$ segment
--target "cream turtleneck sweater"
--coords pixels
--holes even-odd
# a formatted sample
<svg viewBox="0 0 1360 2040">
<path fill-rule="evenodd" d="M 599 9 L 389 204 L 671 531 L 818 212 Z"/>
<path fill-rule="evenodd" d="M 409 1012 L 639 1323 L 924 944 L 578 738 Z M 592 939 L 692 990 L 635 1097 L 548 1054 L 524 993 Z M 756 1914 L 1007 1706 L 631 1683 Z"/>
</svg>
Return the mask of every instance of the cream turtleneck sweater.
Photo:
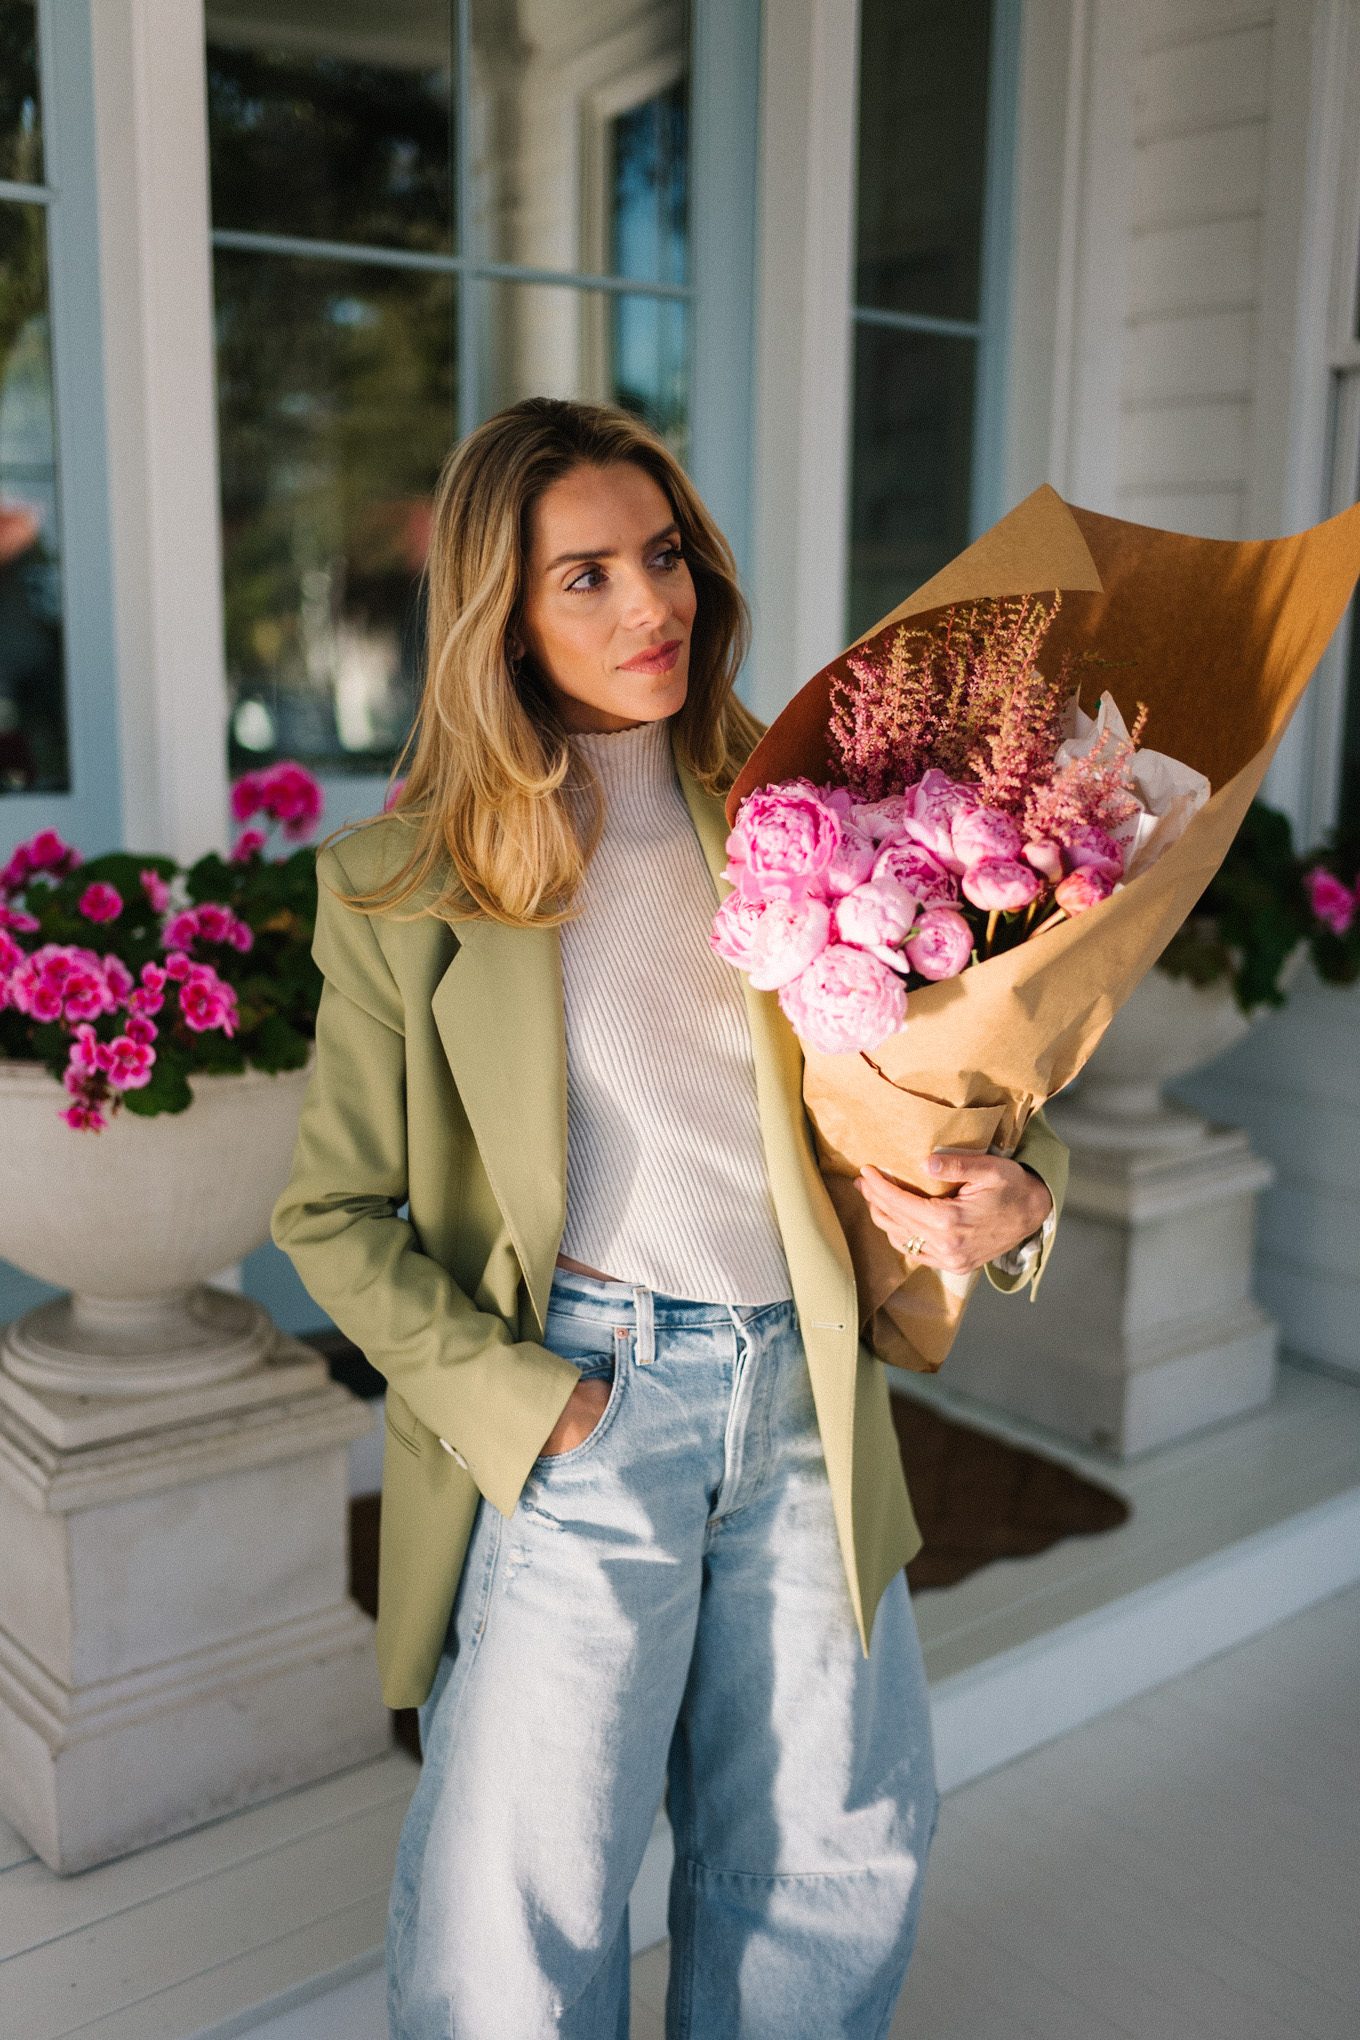
<svg viewBox="0 0 1360 2040">
<path fill-rule="evenodd" d="M 601 778 L 606 806 L 605 825 L 579 893 L 580 916 L 560 924 L 568 1072 L 567 1216 L 560 1250 L 567 1258 L 672 1296 L 754 1306 L 789 1298 L 793 1290 L 769 1188 L 744 992 L 738 972 L 711 952 L 708 935 L 719 898 L 676 773 L 667 717 L 615 733 L 575 733 L 571 740 Z"/>
</svg>

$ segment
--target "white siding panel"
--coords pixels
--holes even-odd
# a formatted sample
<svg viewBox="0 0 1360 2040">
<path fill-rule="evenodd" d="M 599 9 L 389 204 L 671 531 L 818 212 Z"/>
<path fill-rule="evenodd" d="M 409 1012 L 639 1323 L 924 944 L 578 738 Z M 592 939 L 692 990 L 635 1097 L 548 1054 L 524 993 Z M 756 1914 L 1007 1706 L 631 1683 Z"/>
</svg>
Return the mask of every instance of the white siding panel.
<svg viewBox="0 0 1360 2040">
<path fill-rule="evenodd" d="M 1254 306 L 1258 284 L 1260 226 L 1255 216 L 1137 233 L 1132 236 L 1130 254 L 1130 317 L 1133 323 L 1196 310 L 1231 309 Z"/>
<path fill-rule="evenodd" d="M 1147 53 L 1266 23 L 1272 19 L 1274 10 L 1268 0 L 1140 0 L 1140 46 Z"/>
<path fill-rule="evenodd" d="M 1124 394 L 1127 408 L 1190 399 L 1244 399 L 1251 395 L 1253 315 L 1243 310 L 1144 321 L 1129 339 Z"/>
<path fill-rule="evenodd" d="M 1133 227 L 1143 230 L 1251 215 L 1261 209 L 1266 157 L 1266 128 L 1261 122 L 1252 122 L 1153 142 L 1138 151 L 1133 200 Z"/>
<path fill-rule="evenodd" d="M 1198 41 L 1153 51 L 1140 61 L 1134 102 L 1135 138 L 1140 143 L 1154 138 L 1186 134 L 1251 119 L 1264 120 L 1267 112 L 1271 30 L 1266 24 L 1215 37 L 1209 45 Z"/>
<path fill-rule="evenodd" d="M 1245 474 L 1251 411 L 1249 401 L 1241 399 L 1143 408 L 1124 415 L 1120 431 L 1121 474 L 1125 490 L 1197 489 L 1241 481 Z"/>
<path fill-rule="evenodd" d="M 1235 539 L 1241 536 L 1245 488 L 1239 484 L 1212 491 L 1172 491 L 1120 489 L 1116 493 L 1117 514 L 1134 521 L 1167 530 L 1216 539 Z"/>
</svg>

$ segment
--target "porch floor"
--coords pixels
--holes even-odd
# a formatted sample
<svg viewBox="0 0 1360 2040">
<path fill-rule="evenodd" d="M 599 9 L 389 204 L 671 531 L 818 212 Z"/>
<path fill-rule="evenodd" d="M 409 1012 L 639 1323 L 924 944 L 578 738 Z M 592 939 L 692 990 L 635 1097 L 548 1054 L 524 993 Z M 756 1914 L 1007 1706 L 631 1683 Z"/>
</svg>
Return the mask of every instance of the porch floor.
<svg viewBox="0 0 1360 2040">
<path fill-rule="evenodd" d="M 967 1405 L 937 1378 L 898 1384 L 1057 1454 L 1131 1497 L 1130 1522 L 1096 1539 L 1069 1539 L 1032 1559 L 1001 1562 L 915 1602 L 930 1675 L 937 1764 L 945 1795 L 918 1946 L 893 2038 L 1137 2040 L 1330 2040 L 1360 2027 L 1360 1963 L 1351 1929 L 1360 1870 L 1360 1625 L 1360 1382 L 1286 1362 L 1271 1406 L 1123 1468 Z M 58 1878 L 0 1821 L 0 2033 L 25 2040 L 383 2040 L 381 1949 L 392 1854 L 416 1767 L 397 1749 L 387 1756 L 74 1877 Z M 635 2040 L 659 2036 L 668 1833 L 660 1820 L 635 1895 Z"/>
</svg>

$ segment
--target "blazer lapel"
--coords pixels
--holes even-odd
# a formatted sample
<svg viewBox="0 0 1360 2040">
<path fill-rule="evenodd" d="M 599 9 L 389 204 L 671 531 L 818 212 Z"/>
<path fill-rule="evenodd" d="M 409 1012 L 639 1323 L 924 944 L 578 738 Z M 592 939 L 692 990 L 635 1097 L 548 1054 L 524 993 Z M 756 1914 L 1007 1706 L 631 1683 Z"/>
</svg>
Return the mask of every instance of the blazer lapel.
<svg viewBox="0 0 1360 2040">
<path fill-rule="evenodd" d="M 745 973 L 738 973 L 745 996 L 757 1083 L 758 1104 L 771 1189 L 801 1318 L 807 1326 L 842 1332 L 857 1322 L 855 1275 L 845 1236 L 820 1173 L 802 1101 L 802 1055 L 798 1039 L 780 1007 L 776 992 L 753 989 Z M 715 906 L 733 889 L 721 875 L 727 860 L 728 826 L 723 798 L 707 792 L 676 755 L 677 773 L 715 885 Z"/>
<path fill-rule="evenodd" d="M 567 1081 L 560 943 L 557 928 L 515 928 L 486 918 L 457 923 L 458 950 L 438 983 L 432 1001 L 434 1017 L 486 1174 L 515 1246 L 541 1334 L 566 1212 Z"/>
</svg>

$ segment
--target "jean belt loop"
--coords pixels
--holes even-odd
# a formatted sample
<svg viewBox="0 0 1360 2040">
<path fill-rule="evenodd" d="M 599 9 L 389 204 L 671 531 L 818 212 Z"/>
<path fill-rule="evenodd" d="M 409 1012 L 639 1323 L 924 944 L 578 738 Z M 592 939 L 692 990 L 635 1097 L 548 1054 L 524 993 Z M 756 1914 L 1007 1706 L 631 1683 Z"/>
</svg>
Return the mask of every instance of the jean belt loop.
<svg viewBox="0 0 1360 2040">
<path fill-rule="evenodd" d="M 635 1357 L 638 1365 L 650 1365 L 655 1358 L 654 1292 L 646 1285 L 633 1285 L 636 1322 L 635 1341 Z"/>
</svg>

